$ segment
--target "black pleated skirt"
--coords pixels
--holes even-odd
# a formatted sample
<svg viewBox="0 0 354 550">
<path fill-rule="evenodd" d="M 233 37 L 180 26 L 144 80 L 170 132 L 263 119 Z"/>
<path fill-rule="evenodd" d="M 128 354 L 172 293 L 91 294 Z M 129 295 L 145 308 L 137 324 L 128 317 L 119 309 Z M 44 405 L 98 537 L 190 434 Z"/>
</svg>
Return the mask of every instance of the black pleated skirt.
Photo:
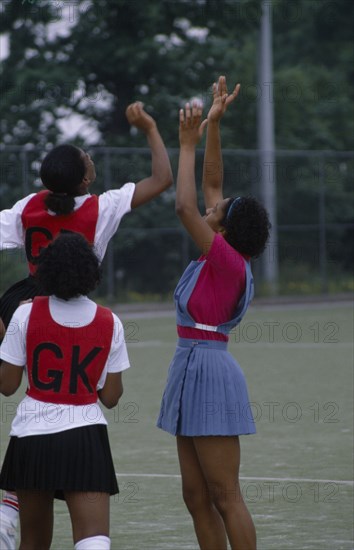
<svg viewBox="0 0 354 550">
<path fill-rule="evenodd" d="M 76 428 L 53 434 L 28 436 L 24 437 L 11 437 L 0 475 L 0 488 L 9 491 L 23 490 L 48 491 L 55 491 L 55 498 L 64 499 L 65 491 L 92 492 L 103 492 L 113 495 L 119 492 L 115 471 L 110 448 L 107 429 L 105 425 L 100 424 Z"/>
<path fill-rule="evenodd" d="M 33 298 L 38 295 L 44 295 L 46 294 L 33 276 L 29 275 L 28 277 L 12 285 L 0 298 L 0 316 L 6 328 L 8 327 L 14 312 L 22 301 Z"/>
</svg>

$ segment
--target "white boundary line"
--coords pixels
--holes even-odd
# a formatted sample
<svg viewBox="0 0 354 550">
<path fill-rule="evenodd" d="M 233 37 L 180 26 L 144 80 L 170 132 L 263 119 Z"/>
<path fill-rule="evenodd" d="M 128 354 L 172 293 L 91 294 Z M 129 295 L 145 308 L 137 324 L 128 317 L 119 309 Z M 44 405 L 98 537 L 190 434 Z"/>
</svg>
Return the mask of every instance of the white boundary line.
<svg viewBox="0 0 354 550">
<path fill-rule="evenodd" d="M 326 301 L 325 297 L 322 301 L 300 301 L 294 296 L 294 302 L 275 303 L 277 302 L 267 304 L 254 301 L 249 307 L 249 312 L 255 312 L 270 311 L 274 312 L 279 311 L 288 311 L 297 310 L 306 311 L 323 310 L 337 308 L 354 308 L 354 303 L 350 296 L 345 300 Z M 175 318 L 176 313 L 171 300 L 171 308 L 164 309 L 160 307 L 157 302 L 156 307 L 152 304 L 150 309 L 139 310 L 131 311 L 129 307 L 125 308 L 125 304 L 113 305 L 112 308 L 121 320 L 165 318 Z"/>
<path fill-rule="evenodd" d="M 346 348 L 351 349 L 354 345 L 352 342 L 330 342 L 326 343 L 306 342 L 265 342 L 261 341 L 253 342 L 252 341 L 246 342 L 234 342 L 231 338 L 228 343 L 230 347 L 237 349 L 244 348 L 258 348 L 287 349 L 291 348 L 296 349 L 315 349 L 338 350 L 338 348 Z M 129 338 L 125 343 L 132 348 L 153 348 L 157 347 L 162 348 L 169 348 L 174 349 L 176 346 L 176 342 L 167 342 L 156 340 L 134 341 L 129 341 Z"/>
<path fill-rule="evenodd" d="M 316 483 L 334 483 L 342 485 L 354 486 L 354 481 L 344 480 L 313 479 L 307 478 L 295 478 L 259 477 L 240 477 L 240 480 L 255 481 L 266 481 L 293 482 Z M 182 475 L 178 474 L 172 474 L 138 473 L 122 473 L 116 472 L 116 477 L 132 477 L 155 478 L 171 478 L 180 479 Z"/>
</svg>

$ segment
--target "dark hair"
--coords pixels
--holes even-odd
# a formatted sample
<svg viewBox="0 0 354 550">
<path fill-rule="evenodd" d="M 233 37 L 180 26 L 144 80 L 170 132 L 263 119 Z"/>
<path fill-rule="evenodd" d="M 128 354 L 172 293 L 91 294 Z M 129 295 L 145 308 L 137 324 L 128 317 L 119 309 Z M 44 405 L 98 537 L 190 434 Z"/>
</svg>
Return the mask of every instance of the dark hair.
<svg viewBox="0 0 354 550">
<path fill-rule="evenodd" d="M 80 149 L 71 145 L 60 145 L 51 150 L 46 156 L 41 164 L 40 173 L 41 180 L 46 188 L 52 192 L 46 198 L 45 202 L 47 207 L 58 215 L 64 215 L 69 214 L 73 210 L 75 203 L 74 196 L 78 194 L 78 190 L 86 171 L 84 160 Z"/>
<path fill-rule="evenodd" d="M 37 280 L 47 295 L 54 295 L 62 299 L 67 300 L 80 295 L 86 295 L 90 292 L 95 289 L 101 278 L 101 272 L 100 263 L 93 250 L 93 248 L 81 234 L 71 233 L 61 233 L 45 248 L 41 252 L 38 259 L 38 269 L 36 273 Z"/>
<path fill-rule="evenodd" d="M 268 239 L 271 226 L 267 212 L 261 203 L 251 196 L 231 199 L 230 200 L 222 225 L 226 228 L 225 240 L 233 247 L 242 254 L 252 257 L 257 257 L 262 253 L 266 245 Z"/>
</svg>

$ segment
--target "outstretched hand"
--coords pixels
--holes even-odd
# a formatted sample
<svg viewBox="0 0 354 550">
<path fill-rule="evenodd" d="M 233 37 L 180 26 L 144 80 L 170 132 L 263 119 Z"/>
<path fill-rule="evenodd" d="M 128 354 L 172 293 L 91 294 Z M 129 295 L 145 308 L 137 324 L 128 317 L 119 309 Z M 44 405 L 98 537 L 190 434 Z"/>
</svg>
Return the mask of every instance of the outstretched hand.
<svg viewBox="0 0 354 550">
<path fill-rule="evenodd" d="M 206 125 L 208 121 L 205 119 L 202 123 L 202 105 L 198 102 L 193 102 L 191 107 L 191 103 L 186 103 L 185 110 L 180 108 L 179 115 L 179 137 L 180 145 L 186 145 L 195 146 L 200 140 L 203 134 Z"/>
<path fill-rule="evenodd" d="M 213 96 L 213 103 L 209 111 L 208 116 L 208 121 L 219 121 L 223 115 L 230 104 L 238 96 L 240 89 L 240 84 L 237 84 L 231 94 L 228 94 L 226 80 L 225 76 L 220 76 L 217 84 L 215 81 L 212 88 Z"/>
<path fill-rule="evenodd" d="M 154 119 L 150 115 L 144 111 L 144 104 L 140 100 L 129 105 L 126 110 L 126 116 L 130 125 L 134 126 L 139 129 L 145 133 L 147 133 L 156 127 L 156 123 Z"/>
</svg>

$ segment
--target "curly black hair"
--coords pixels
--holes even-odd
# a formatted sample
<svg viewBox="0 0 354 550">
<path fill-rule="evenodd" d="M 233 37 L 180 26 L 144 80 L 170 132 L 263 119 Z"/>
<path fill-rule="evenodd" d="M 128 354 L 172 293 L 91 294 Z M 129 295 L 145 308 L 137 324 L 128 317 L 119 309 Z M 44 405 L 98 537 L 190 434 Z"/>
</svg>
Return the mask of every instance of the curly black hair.
<svg viewBox="0 0 354 550">
<path fill-rule="evenodd" d="M 75 205 L 74 196 L 78 194 L 78 189 L 84 177 L 86 169 L 81 150 L 73 145 L 67 144 L 63 144 L 52 149 L 45 157 L 41 165 L 40 174 L 41 179 L 45 187 L 51 192 L 47 197 L 45 201 L 47 207 L 58 215 L 65 215 L 71 213 Z"/>
<path fill-rule="evenodd" d="M 268 240 L 271 226 L 267 212 L 261 203 L 253 197 L 248 196 L 235 199 L 231 198 L 222 224 L 226 230 L 224 237 L 227 242 L 240 253 L 254 258 L 258 257 L 264 250 Z"/>
<path fill-rule="evenodd" d="M 36 279 L 45 292 L 49 295 L 54 295 L 62 299 L 67 300 L 80 295 L 86 295 L 95 289 L 101 278 L 101 270 L 100 263 L 93 250 L 93 248 L 81 234 L 69 232 L 61 233 L 45 248 L 41 251 L 38 261 L 38 268 L 36 274 Z"/>
</svg>

